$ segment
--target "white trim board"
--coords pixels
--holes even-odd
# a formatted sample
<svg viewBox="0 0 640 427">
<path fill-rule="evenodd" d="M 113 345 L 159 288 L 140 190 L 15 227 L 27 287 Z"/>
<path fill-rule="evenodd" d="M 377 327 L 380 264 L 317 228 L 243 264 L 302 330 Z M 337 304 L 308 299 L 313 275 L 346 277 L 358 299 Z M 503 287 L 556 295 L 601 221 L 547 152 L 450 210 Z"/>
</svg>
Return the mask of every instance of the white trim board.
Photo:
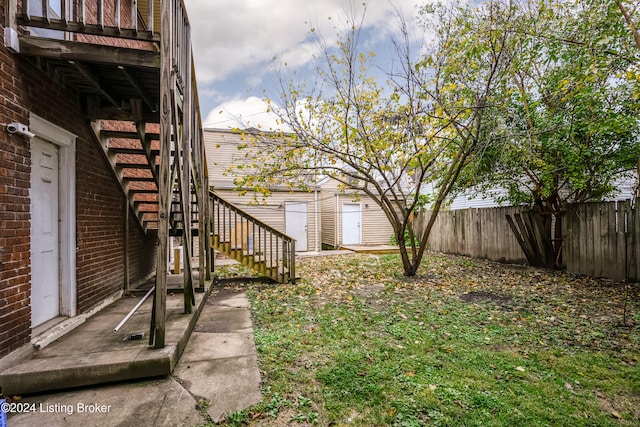
<svg viewBox="0 0 640 427">
<path fill-rule="evenodd" d="M 77 314 L 76 252 L 76 207 L 75 203 L 76 197 L 76 135 L 30 112 L 29 125 L 30 131 L 40 138 L 54 144 L 59 147 L 59 209 L 60 227 L 59 231 L 60 247 L 60 284 L 61 288 L 60 299 L 60 315 L 72 317 Z"/>
</svg>

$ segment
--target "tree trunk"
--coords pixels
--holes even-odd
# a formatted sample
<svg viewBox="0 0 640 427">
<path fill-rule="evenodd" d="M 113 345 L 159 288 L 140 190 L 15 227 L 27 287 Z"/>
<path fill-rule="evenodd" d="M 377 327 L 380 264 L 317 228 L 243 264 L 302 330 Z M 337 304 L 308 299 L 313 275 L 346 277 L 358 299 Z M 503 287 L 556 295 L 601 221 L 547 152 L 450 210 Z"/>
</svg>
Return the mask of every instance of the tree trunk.
<svg viewBox="0 0 640 427">
<path fill-rule="evenodd" d="M 519 214 L 513 214 L 513 220 L 509 214 L 505 216 L 528 261 L 531 266 L 539 267 L 554 268 L 556 265 L 556 252 L 551 237 L 551 230 L 552 214 L 544 215 L 535 209 Z"/>
</svg>

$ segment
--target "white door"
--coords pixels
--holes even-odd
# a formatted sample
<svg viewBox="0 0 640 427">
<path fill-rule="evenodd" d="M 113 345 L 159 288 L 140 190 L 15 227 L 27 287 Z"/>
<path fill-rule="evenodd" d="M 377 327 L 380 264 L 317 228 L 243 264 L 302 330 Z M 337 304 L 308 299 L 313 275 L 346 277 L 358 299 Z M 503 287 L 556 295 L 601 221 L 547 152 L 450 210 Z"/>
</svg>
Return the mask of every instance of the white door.
<svg viewBox="0 0 640 427">
<path fill-rule="evenodd" d="M 344 203 L 342 206 L 342 245 L 354 245 L 361 244 L 361 208 L 359 203 Z"/>
<path fill-rule="evenodd" d="M 37 326 L 59 315 L 60 311 L 59 262 L 59 203 L 58 199 L 59 181 L 58 147 L 35 137 L 31 143 L 32 150 L 31 193 L 31 289 L 32 327 Z"/>
<path fill-rule="evenodd" d="M 307 228 L 307 202 L 285 202 L 285 233 L 290 236 L 296 239 L 296 251 L 308 251 Z"/>
</svg>

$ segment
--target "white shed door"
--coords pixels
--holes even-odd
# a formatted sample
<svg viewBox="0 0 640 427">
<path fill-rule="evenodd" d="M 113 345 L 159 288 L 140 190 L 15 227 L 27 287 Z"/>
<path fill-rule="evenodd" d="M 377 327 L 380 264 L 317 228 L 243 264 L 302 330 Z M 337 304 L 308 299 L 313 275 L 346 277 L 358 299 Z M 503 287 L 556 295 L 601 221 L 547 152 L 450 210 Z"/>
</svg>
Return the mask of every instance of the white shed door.
<svg viewBox="0 0 640 427">
<path fill-rule="evenodd" d="M 296 239 L 296 251 L 308 251 L 307 228 L 307 202 L 285 202 L 285 233 L 290 236 Z"/>
<path fill-rule="evenodd" d="M 37 326 L 59 315 L 60 310 L 59 265 L 59 217 L 58 200 L 59 180 L 58 147 L 35 137 L 31 141 L 32 153 L 31 192 L 31 291 L 32 327 Z"/>
<path fill-rule="evenodd" d="M 344 203 L 342 206 L 342 245 L 348 245 L 361 244 L 361 211 L 360 204 L 356 203 Z"/>
</svg>

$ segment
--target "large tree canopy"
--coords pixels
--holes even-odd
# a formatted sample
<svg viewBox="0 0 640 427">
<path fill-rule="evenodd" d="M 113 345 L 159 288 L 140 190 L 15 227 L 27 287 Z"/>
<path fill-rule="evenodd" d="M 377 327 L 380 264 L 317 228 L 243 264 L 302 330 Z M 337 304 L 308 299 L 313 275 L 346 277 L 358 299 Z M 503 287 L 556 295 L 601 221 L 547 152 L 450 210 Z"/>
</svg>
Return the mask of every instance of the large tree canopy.
<svg viewBox="0 0 640 427">
<path fill-rule="evenodd" d="M 499 87 L 502 92 L 501 100 L 488 111 L 492 118 L 484 132 L 486 148 L 457 184 L 457 190 L 473 188 L 479 193 L 494 188 L 507 189 L 507 200 L 513 204 L 529 204 L 540 218 L 541 235 L 556 244 L 545 244 L 547 253 L 538 260 L 549 267 L 560 260 L 562 217 L 569 204 L 600 200 L 615 193 L 619 181 L 632 177 L 640 151 L 640 74 L 638 49 L 634 45 L 638 9 L 628 9 L 623 1 L 592 0 L 564 1 L 528 0 L 502 4 L 510 22 L 517 16 L 517 25 L 513 27 L 518 42 L 512 45 L 510 67 Z M 532 234 L 519 230 L 523 236 Z"/>
<path fill-rule="evenodd" d="M 406 275 L 415 275 L 424 252 L 429 232 L 442 203 L 463 170 L 483 143 L 481 136 L 488 105 L 494 103 L 495 85 L 502 81 L 509 62 L 504 53 L 511 34 L 509 16 L 494 16 L 502 11 L 491 1 L 473 10 L 461 7 L 435 7 L 428 11 L 439 19 L 425 19 L 425 28 L 430 35 L 427 43 L 415 46 L 403 19 L 398 19 L 400 37 L 388 41 L 396 57 L 390 68 L 377 63 L 376 53 L 363 50 L 362 21 L 349 20 L 343 31 L 339 32 L 337 49 L 322 43 L 315 81 L 283 83 L 279 99 L 273 101 L 274 109 L 290 132 L 281 136 L 254 134 L 252 148 L 257 173 L 249 174 L 237 182 L 238 186 L 268 193 L 270 186 L 283 180 L 303 185 L 310 173 L 331 177 L 347 187 L 369 196 L 381 207 L 393 227 Z M 412 213 L 424 200 L 419 196 L 426 182 L 437 183 L 438 189 L 425 232 L 412 229 Z M 385 81 L 376 78 L 384 68 Z"/>
<path fill-rule="evenodd" d="M 555 2 L 530 0 L 526 2 L 514 2 L 510 10 L 518 16 L 516 28 L 518 43 L 513 46 L 511 67 L 502 88 L 504 100 L 491 110 L 496 126 L 485 130 L 494 141 L 460 184 L 482 190 L 498 185 L 508 190 L 508 198 L 513 204 L 529 203 L 542 212 L 562 212 L 567 204 L 601 199 L 616 191 L 615 181 L 634 169 L 640 150 L 638 127 L 640 108 L 640 79 L 639 56 L 629 26 L 615 3 L 604 0 L 563 1 Z M 638 10 L 631 10 L 628 16 L 638 17 Z"/>
<path fill-rule="evenodd" d="M 527 203 L 544 213 L 562 213 L 568 203 L 602 199 L 615 190 L 615 180 L 635 167 L 640 150 L 639 139 L 640 87 L 639 50 L 634 46 L 639 10 L 624 0 L 613 2 L 602 0 L 552 1 L 543 0 L 489 0 L 472 6 L 450 2 L 429 4 L 419 10 L 425 38 L 419 47 L 413 41 L 403 20 L 398 20 L 401 36 L 389 41 L 396 58 L 390 67 L 377 63 L 376 53 L 363 50 L 362 21 L 350 19 L 338 36 L 337 48 L 321 41 L 315 80 L 286 82 L 282 78 L 279 98 L 269 101 L 289 132 L 275 137 L 254 132 L 250 144 L 255 165 L 236 185 L 265 193 L 276 184 L 307 185 L 309 176 L 328 176 L 374 200 L 382 208 L 393 227 L 406 275 L 416 274 L 431 228 L 441 207 L 451 192 L 472 188 L 481 191 L 498 186 L 508 189 L 508 199 L 515 204 Z M 426 200 L 422 195 L 426 183 L 437 190 L 429 197 L 430 215 L 424 228 L 414 230 L 411 215 Z M 551 215 L 544 217 L 549 232 Z"/>
</svg>

